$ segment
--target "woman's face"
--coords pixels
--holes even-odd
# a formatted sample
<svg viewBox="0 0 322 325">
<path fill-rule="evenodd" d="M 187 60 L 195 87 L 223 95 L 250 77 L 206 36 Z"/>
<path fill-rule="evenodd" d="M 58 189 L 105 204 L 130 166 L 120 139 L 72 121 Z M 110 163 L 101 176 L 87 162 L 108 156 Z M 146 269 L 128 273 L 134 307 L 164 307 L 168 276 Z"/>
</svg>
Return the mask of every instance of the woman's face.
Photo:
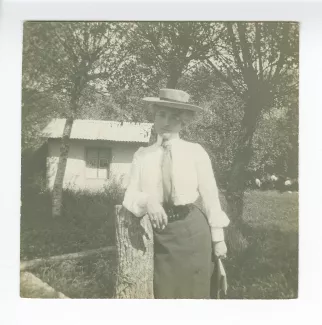
<svg viewBox="0 0 322 325">
<path fill-rule="evenodd" d="M 170 137 L 173 133 L 178 133 L 181 131 L 182 127 L 181 112 L 178 110 L 171 108 L 161 107 L 157 107 L 156 109 L 155 116 L 154 125 L 156 133 L 166 138 Z"/>
</svg>

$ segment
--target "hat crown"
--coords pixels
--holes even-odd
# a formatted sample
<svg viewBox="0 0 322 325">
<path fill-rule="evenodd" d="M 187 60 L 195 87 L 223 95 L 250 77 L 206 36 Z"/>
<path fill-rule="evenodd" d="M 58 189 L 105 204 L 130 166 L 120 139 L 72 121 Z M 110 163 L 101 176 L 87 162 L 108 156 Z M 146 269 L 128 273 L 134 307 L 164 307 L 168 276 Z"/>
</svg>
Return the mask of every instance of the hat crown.
<svg viewBox="0 0 322 325">
<path fill-rule="evenodd" d="M 190 95 L 184 91 L 176 89 L 170 89 L 164 88 L 166 89 L 160 89 L 159 94 L 160 99 L 165 100 L 179 102 L 188 103 Z"/>
</svg>

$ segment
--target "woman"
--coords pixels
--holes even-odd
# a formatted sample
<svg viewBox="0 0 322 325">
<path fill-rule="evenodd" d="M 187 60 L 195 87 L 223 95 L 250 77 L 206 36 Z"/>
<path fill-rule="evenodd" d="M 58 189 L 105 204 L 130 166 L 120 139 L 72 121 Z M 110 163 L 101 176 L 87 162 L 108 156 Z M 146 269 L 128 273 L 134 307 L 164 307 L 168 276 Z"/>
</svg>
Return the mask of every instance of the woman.
<svg viewBox="0 0 322 325">
<path fill-rule="evenodd" d="M 124 197 L 123 206 L 139 218 L 148 213 L 154 232 L 154 298 L 210 298 L 210 282 L 213 270 L 213 252 L 218 258 L 225 257 L 227 250 L 224 239 L 223 228 L 230 224 L 227 215 L 222 211 L 218 195 L 218 190 L 209 157 L 205 150 L 198 144 L 185 141 L 179 138 L 179 133 L 186 122 L 194 116 L 202 108 L 188 103 L 189 95 L 184 91 L 172 89 L 160 89 L 160 98 L 148 97 L 143 100 L 153 104 L 154 110 L 154 127 L 158 136 L 156 143 L 148 147 L 140 148 L 134 155 L 129 183 Z"/>
</svg>

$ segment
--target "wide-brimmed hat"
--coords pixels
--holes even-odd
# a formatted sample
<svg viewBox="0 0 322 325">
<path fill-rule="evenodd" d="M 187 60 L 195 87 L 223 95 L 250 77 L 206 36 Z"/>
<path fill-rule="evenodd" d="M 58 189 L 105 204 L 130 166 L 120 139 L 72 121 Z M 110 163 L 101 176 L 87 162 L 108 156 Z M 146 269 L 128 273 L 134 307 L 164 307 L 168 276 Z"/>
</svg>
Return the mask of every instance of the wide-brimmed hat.
<svg viewBox="0 0 322 325">
<path fill-rule="evenodd" d="M 197 112 L 201 111 L 202 109 L 201 107 L 194 105 L 190 103 L 189 102 L 190 95 L 184 91 L 176 89 L 160 89 L 159 93 L 159 97 L 147 97 L 143 98 L 144 101 L 166 107 L 181 109 Z"/>
</svg>

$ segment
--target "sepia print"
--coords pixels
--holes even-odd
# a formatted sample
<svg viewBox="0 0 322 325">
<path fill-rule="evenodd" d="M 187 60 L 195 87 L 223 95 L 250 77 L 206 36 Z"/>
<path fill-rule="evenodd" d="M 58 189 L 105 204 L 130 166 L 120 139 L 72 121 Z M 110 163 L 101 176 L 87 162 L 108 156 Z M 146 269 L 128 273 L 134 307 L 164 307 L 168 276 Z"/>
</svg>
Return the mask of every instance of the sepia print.
<svg viewBox="0 0 322 325">
<path fill-rule="evenodd" d="M 148 22 L 26 21 L 23 28 L 22 79 L 22 142 L 20 295 L 25 298 L 237 299 L 293 299 L 298 297 L 298 156 L 299 24 L 295 22 L 268 22 L 154 21 Z"/>
</svg>

